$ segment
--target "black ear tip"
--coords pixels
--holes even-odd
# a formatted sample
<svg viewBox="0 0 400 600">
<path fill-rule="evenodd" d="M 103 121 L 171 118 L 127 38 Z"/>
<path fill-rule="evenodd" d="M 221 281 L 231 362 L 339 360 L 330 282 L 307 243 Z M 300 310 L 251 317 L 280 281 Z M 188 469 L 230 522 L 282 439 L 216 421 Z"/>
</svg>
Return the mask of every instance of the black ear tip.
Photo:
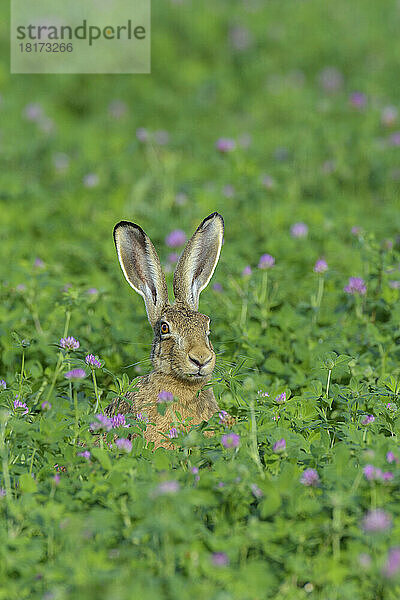
<svg viewBox="0 0 400 600">
<path fill-rule="evenodd" d="M 119 222 L 114 226 L 113 233 L 114 240 L 116 243 L 116 233 L 121 229 L 128 229 L 133 230 L 140 233 L 142 237 L 145 237 L 145 233 L 141 227 L 136 224 L 129 221 L 128 221 L 123 220 Z"/>
<path fill-rule="evenodd" d="M 217 212 L 213 212 L 204 219 L 201 224 L 199 228 L 200 228 L 207 224 L 207 222 L 217 218 L 221 221 L 222 226 L 224 229 L 224 220 L 221 214 Z"/>
</svg>

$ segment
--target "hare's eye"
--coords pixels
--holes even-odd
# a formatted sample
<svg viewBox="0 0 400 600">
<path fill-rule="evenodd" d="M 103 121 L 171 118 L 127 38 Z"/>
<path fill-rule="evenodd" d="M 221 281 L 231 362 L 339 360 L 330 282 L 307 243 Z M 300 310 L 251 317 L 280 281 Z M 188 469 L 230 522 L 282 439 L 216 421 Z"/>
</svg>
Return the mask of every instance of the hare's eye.
<svg viewBox="0 0 400 600">
<path fill-rule="evenodd" d="M 161 322 L 160 330 L 162 334 L 166 334 L 169 333 L 170 330 L 168 324 L 164 322 L 162 324 Z"/>
</svg>

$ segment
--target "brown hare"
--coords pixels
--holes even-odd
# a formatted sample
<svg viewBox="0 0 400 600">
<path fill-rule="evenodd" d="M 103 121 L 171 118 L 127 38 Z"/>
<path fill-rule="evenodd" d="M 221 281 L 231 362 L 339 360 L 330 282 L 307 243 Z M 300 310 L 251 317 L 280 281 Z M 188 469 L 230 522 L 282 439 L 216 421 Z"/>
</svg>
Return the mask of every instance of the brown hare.
<svg viewBox="0 0 400 600">
<path fill-rule="evenodd" d="M 215 212 L 204 219 L 186 245 L 175 270 L 173 281 L 175 303 L 170 305 L 166 282 L 157 253 L 150 239 L 138 225 L 127 221 L 121 221 L 114 227 L 114 238 L 119 261 L 124 275 L 131 287 L 143 297 L 149 321 L 154 333 L 151 354 L 153 372 L 138 379 L 136 391 L 127 394 L 126 399 L 117 399 L 105 409 L 108 416 L 131 413 L 135 415 L 140 412 L 147 417 L 149 423 L 144 434 L 146 440 L 155 443 L 155 447 L 172 445 L 167 435 L 174 436 L 178 418 L 190 427 L 208 420 L 219 408 L 212 389 L 206 386 L 210 379 L 215 365 L 215 354 L 209 338 L 209 317 L 198 312 L 199 295 L 211 278 L 218 261 L 223 241 L 224 223 L 222 216 Z M 164 416 L 158 410 L 160 392 L 170 392 L 160 397 L 174 398 L 174 402 L 167 402 Z"/>
</svg>

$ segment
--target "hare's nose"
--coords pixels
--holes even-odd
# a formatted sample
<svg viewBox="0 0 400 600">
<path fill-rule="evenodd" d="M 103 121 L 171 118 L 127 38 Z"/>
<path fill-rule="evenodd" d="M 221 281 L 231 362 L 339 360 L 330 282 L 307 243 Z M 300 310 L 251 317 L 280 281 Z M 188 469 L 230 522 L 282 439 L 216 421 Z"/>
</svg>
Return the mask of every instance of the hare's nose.
<svg viewBox="0 0 400 600">
<path fill-rule="evenodd" d="M 212 354 L 205 358 L 207 359 L 202 358 L 202 360 L 199 360 L 199 356 L 198 358 L 195 358 L 189 355 L 189 360 L 194 364 L 200 369 L 210 362 L 212 358 Z"/>
</svg>

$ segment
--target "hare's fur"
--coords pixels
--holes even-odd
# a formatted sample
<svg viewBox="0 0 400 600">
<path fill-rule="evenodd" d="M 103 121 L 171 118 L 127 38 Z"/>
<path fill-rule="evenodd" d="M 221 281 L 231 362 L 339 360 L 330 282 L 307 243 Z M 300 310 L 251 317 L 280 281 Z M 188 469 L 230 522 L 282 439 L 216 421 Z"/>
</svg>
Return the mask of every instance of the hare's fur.
<svg viewBox="0 0 400 600">
<path fill-rule="evenodd" d="M 165 278 L 156 252 L 150 240 L 141 228 L 124 220 L 114 228 L 114 238 L 121 267 L 126 278 L 132 287 L 143 296 L 149 321 L 153 328 L 154 336 L 151 353 L 151 359 L 154 371 L 138 379 L 136 390 L 108 406 L 105 412 L 110 416 L 118 413 L 135 415 L 139 414 L 149 422 L 144 435 L 147 440 L 155 443 L 155 447 L 171 445 L 170 439 L 166 435 L 172 427 L 187 429 L 209 419 L 219 408 L 211 388 L 207 386 L 215 366 L 215 354 L 208 336 L 210 319 L 197 311 L 199 294 L 211 278 L 219 257 L 223 236 L 223 218 L 217 213 L 213 213 L 203 221 L 187 244 L 179 260 L 174 276 L 174 287 L 175 303 L 170 306 Z M 158 413 L 159 395 L 163 390 L 174 395 L 174 402 L 167 403 L 165 415 Z"/>
</svg>

